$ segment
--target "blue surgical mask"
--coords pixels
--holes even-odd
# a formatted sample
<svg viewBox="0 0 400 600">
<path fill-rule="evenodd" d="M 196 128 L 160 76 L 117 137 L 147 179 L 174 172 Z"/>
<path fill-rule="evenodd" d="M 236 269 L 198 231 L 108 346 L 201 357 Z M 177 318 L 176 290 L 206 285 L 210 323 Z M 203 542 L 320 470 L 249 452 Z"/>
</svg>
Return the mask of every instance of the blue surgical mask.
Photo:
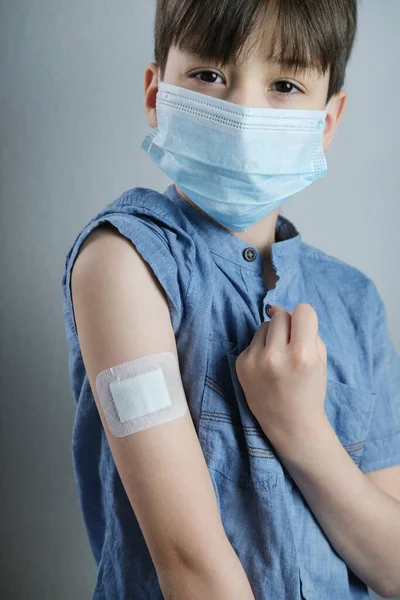
<svg viewBox="0 0 400 600">
<path fill-rule="evenodd" d="M 322 144 L 322 138 L 328 106 L 323 110 L 308 110 L 247 107 L 160 81 L 156 101 L 157 126 L 144 139 L 141 146 L 166 175 L 171 178 L 194 203 L 212 218 L 231 231 L 245 231 L 289 198 L 326 174 L 327 166 Z"/>
</svg>

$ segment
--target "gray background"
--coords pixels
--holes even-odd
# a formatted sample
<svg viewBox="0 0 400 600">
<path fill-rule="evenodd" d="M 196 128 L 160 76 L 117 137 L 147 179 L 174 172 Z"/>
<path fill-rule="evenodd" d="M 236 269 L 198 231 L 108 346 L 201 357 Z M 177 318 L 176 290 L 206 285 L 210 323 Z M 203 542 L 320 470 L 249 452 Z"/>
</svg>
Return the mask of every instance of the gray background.
<svg viewBox="0 0 400 600">
<path fill-rule="evenodd" d="M 125 190 L 139 185 L 162 191 L 170 182 L 139 147 L 148 129 L 143 103 L 145 66 L 152 60 L 154 1 L 96 0 L 0 0 L 0 170 L 2 263 L 1 312 L 2 417 L 1 422 L 1 599 L 82 600 L 91 598 L 96 572 L 76 497 L 71 458 L 71 433 L 75 409 L 69 383 L 62 308 L 61 285 L 65 256 L 77 234 L 98 211 Z M 400 328 L 399 243 L 400 207 L 398 199 L 400 176 L 398 147 L 400 82 L 398 77 L 400 0 L 364 0 L 360 13 L 359 33 L 345 88 L 350 98 L 336 138 L 328 152 L 329 175 L 283 205 L 282 213 L 292 219 L 306 241 L 360 269 L 375 281 L 386 305 L 393 341 L 400 352 Z"/>
</svg>

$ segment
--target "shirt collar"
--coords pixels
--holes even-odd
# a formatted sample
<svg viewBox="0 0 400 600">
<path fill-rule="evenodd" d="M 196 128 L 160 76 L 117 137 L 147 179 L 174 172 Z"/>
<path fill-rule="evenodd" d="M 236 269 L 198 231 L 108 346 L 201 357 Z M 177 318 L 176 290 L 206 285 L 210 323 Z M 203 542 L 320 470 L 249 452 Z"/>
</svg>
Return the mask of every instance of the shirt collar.
<svg viewBox="0 0 400 600">
<path fill-rule="evenodd" d="M 211 251 L 242 267 L 255 271 L 262 275 L 264 267 L 263 257 L 257 248 L 231 233 L 198 211 L 182 197 L 176 189 L 175 184 L 171 184 L 164 192 L 166 196 L 179 205 L 184 213 L 200 232 Z M 299 259 L 299 250 L 302 239 L 301 235 L 290 220 L 279 214 L 277 219 L 276 228 L 276 241 L 271 246 L 271 258 L 278 276 L 290 269 L 296 267 Z M 249 256 L 249 248 L 256 252 L 256 258 L 252 261 L 247 260 L 244 256 Z"/>
</svg>

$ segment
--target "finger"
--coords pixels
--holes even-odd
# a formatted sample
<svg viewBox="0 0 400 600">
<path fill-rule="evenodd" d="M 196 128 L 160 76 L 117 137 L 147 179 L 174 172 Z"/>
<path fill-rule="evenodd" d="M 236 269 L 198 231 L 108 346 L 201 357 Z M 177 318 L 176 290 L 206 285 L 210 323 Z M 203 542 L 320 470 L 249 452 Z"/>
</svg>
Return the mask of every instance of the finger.
<svg viewBox="0 0 400 600">
<path fill-rule="evenodd" d="M 260 350 L 264 348 L 268 330 L 270 323 L 269 321 L 263 321 L 256 331 L 249 345 L 245 350 L 250 350 L 250 348 L 254 349 L 255 348 Z"/>
<path fill-rule="evenodd" d="M 280 307 L 279 307 L 272 313 L 270 309 L 270 314 L 272 314 L 267 333 L 265 348 L 281 348 L 286 347 L 290 340 L 291 322 L 291 313 Z"/>
<path fill-rule="evenodd" d="M 268 314 L 272 317 L 274 313 L 278 310 L 282 309 L 283 308 L 278 305 L 274 305 L 269 309 Z M 292 311 L 286 311 L 290 314 L 292 314 Z"/>
<path fill-rule="evenodd" d="M 271 318 L 275 312 L 281 308 L 277 305 L 272 305 L 274 306 L 270 307 L 268 313 Z"/>
<path fill-rule="evenodd" d="M 290 341 L 290 343 L 294 345 L 301 344 L 305 346 L 313 344 L 316 344 L 318 336 L 318 318 L 314 309 L 310 304 L 300 303 L 294 309 L 292 315 Z"/>
<path fill-rule="evenodd" d="M 256 331 L 249 345 L 245 350 L 249 350 L 250 348 L 254 348 L 263 349 L 265 346 L 269 324 L 270 324 L 270 321 L 263 321 L 259 327 Z M 268 313 L 271 318 L 274 311 L 281 309 L 276 304 L 269 309 Z"/>
<path fill-rule="evenodd" d="M 266 342 L 268 331 L 269 326 L 271 321 L 264 321 L 256 331 L 252 339 L 250 344 L 246 347 L 245 351 L 253 348 L 264 349 Z M 272 319 L 273 314 L 279 310 L 285 310 L 277 305 L 273 305 L 269 310 L 269 315 Z M 286 311 L 290 313 L 291 315 L 290 311 Z"/>
</svg>

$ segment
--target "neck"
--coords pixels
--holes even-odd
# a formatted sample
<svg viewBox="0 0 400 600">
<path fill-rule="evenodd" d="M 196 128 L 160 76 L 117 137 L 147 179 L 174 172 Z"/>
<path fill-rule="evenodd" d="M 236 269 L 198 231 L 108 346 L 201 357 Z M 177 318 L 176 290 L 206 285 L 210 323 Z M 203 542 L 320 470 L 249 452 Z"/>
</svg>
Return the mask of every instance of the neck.
<svg viewBox="0 0 400 600">
<path fill-rule="evenodd" d="M 279 207 L 272 211 L 252 226 L 243 232 L 230 231 L 206 213 L 191 200 L 180 188 L 176 183 L 175 186 L 177 191 L 190 205 L 206 217 L 215 223 L 220 227 L 225 229 L 230 233 L 240 238 L 245 241 L 251 246 L 257 249 L 263 257 L 265 266 L 270 265 L 271 245 L 276 241 L 275 237 L 276 225 L 279 213 Z"/>
</svg>

